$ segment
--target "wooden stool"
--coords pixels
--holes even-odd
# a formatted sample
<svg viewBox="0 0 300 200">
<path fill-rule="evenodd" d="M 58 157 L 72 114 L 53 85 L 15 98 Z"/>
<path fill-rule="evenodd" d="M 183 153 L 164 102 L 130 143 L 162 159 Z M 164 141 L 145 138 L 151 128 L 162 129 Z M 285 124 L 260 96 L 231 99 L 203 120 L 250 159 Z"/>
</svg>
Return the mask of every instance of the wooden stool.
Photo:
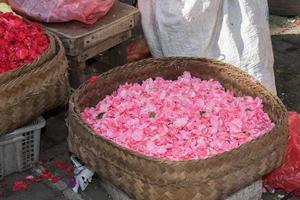
<svg viewBox="0 0 300 200">
<path fill-rule="evenodd" d="M 117 1 L 116 3 L 106 16 L 100 19 L 99 21 L 92 25 L 88 25 L 77 22 L 73 22 L 52 24 L 42 24 L 46 29 L 55 34 L 61 39 L 64 45 L 69 62 L 70 68 L 70 80 L 72 88 L 76 88 L 88 78 L 87 71 L 86 61 L 91 58 L 110 50 L 110 61 L 113 66 L 122 65 L 126 63 L 126 41 L 132 37 L 134 29 L 140 24 L 140 15 L 138 9 L 132 6 Z"/>
</svg>

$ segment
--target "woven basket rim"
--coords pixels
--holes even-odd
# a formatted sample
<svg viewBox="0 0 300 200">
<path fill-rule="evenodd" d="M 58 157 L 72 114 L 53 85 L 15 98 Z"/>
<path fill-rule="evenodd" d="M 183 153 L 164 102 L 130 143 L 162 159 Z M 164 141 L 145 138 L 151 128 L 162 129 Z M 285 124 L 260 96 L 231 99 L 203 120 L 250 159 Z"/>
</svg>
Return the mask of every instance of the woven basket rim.
<svg viewBox="0 0 300 200">
<path fill-rule="evenodd" d="M 229 151 L 226 151 L 220 154 L 217 154 L 207 158 L 203 159 L 179 160 L 167 160 L 160 158 L 153 157 L 146 155 L 133 151 L 114 142 L 100 135 L 97 135 L 95 131 L 83 120 L 81 116 L 81 112 L 75 102 L 78 99 L 81 92 L 82 91 L 86 90 L 88 85 L 94 83 L 83 83 L 78 89 L 74 91 L 69 101 L 69 108 L 72 114 L 78 121 L 86 130 L 87 134 L 93 135 L 96 139 L 101 140 L 127 153 L 135 156 L 142 159 L 154 162 L 158 162 L 161 164 L 171 165 L 183 163 L 190 163 L 197 164 L 195 163 L 205 162 L 209 160 L 216 160 L 221 157 L 225 157 L 230 155 L 238 151 L 243 148 L 245 148 L 250 145 L 257 142 L 261 139 L 267 137 L 275 131 L 278 127 L 275 125 L 273 129 L 265 134 L 238 147 Z M 221 66 L 225 66 L 239 71 L 244 75 L 251 79 L 253 77 L 242 70 L 230 64 L 215 60 L 207 58 L 195 57 L 164 57 L 162 58 L 150 58 L 120 66 L 106 72 L 98 76 L 101 79 L 113 72 L 127 67 L 136 66 L 142 64 L 146 62 L 151 63 L 181 59 L 189 61 L 198 61 L 216 64 Z M 269 93 L 283 111 L 286 111 L 286 109 L 282 102 L 278 97 L 273 94 L 263 85 L 258 81 L 255 82 L 266 92 Z M 287 112 L 281 112 L 280 118 L 278 119 L 278 123 L 282 121 L 286 118 Z"/>
</svg>

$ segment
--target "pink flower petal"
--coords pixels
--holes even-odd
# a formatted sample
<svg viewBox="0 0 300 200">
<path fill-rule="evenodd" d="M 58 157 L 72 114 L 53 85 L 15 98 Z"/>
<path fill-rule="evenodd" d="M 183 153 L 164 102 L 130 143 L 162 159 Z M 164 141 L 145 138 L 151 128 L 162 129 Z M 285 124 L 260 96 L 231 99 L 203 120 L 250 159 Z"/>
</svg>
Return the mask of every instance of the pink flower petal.
<svg viewBox="0 0 300 200">
<path fill-rule="evenodd" d="M 240 97 L 235 97 L 232 91 L 226 91 L 217 80 L 201 80 L 197 78 L 193 78 L 190 73 L 186 72 L 177 80 L 173 81 L 158 78 L 145 80 L 141 85 L 136 83 L 132 84 L 127 83 L 121 86 L 111 95 L 106 97 L 94 107 L 89 108 L 85 108 L 81 114 L 82 118 L 94 129 L 96 133 L 127 148 L 145 155 L 170 160 L 180 160 L 203 159 L 234 149 L 241 145 L 259 137 L 272 129 L 274 125 L 267 114 L 263 110 L 262 100 L 258 98 L 253 98 L 248 96 Z M 102 117 L 98 117 L 100 113 Z"/>
</svg>

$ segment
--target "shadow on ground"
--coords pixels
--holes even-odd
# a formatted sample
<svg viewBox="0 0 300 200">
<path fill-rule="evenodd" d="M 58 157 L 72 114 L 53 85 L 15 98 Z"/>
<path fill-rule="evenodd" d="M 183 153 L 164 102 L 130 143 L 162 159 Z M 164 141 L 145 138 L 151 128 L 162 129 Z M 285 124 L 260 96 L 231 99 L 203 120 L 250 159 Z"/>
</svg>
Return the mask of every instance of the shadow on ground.
<svg viewBox="0 0 300 200">
<path fill-rule="evenodd" d="M 275 64 L 274 64 L 277 89 L 278 95 L 282 100 L 289 110 L 294 111 L 300 112 L 300 52 L 300 35 L 277 35 L 272 37 L 273 45 L 274 52 Z"/>
</svg>

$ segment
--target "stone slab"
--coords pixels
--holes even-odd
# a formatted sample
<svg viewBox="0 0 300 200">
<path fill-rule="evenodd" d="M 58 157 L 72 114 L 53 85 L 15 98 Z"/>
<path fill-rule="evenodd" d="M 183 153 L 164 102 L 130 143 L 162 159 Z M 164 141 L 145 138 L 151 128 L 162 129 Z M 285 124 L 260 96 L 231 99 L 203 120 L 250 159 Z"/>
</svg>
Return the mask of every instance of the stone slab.
<svg viewBox="0 0 300 200">
<path fill-rule="evenodd" d="M 233 194 L 224 200 L 261 200 L 262 194 L 262 181 L 260 180 L 243 189 Z M 108 182 L 103 180 L 101 180 L 101 185 L 107 192 L 110 196 L 111 196 L 112 200 L 136 200 L 130 197 L 125 193 L 121 190 L 117 188 Z"/>
</svg>

